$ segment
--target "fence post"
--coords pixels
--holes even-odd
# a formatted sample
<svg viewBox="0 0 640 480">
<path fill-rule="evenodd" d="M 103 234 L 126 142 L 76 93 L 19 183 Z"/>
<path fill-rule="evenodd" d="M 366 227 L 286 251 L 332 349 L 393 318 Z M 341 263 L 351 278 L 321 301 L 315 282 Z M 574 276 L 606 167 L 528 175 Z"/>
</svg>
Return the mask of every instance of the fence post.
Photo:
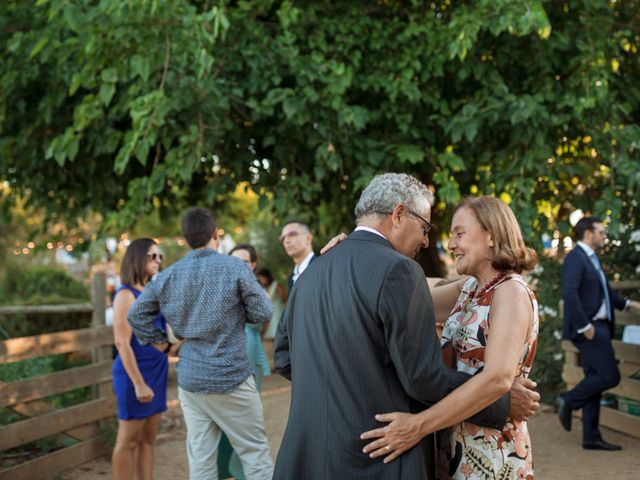
<svg viewBox="0 0 640 480">
<path fill-rule="evenodd" d="M 92 319 L 92 328 L 98 328 L 106 325 L 105 308 L 106 310 L 106 282 L 104 273 L 97 273 L 93 276 L 92 283 L 92 302 L 93 306 Z M 93 349 L 92 356 L 93 363 L 97 363 L 108 360 L 111 356 L 111 347 L 98 347 Z M 108 390 L 102 385 L 94 385 L 94 398 L 107 396 Z"/>
</svg>

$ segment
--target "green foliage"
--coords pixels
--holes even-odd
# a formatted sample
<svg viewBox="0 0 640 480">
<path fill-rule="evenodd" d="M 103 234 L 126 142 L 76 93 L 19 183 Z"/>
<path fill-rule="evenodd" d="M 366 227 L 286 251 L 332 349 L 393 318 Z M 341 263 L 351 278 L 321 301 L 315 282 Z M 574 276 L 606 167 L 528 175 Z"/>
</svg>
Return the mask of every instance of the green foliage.
<svg viewBox="0 0 640 480">
<path fill-rule="evenodd" d="M 109 448 L 113 448 L 116 442 L 118 430 L 118 422 L 117 418 L 110 418 L 100 422 L 100 437 L 103 443 Z"/>
<path fill-rule="evenodd" d="M 3 2 L 0 6 L 0 92 L 0 171 L 15 195 L 26 195 L 31 203 L 73 220 L 92 209 L 108 215 L 104 226 L 133 223 L 140 215 L 157 208 L 163 216 L 191 204 L 220 205 L 239 182 L 247 181 L 264 198 L 273 193 L 271 203 L 281 217 L 298 207 L 320 226 L 320 204 L 337 213 L 333 231 L 351 224 L 354 199 L 374 174 L 390 170 L 411 172 L 437 188 L 440 212 L 470 193 L 506 194 L 530 239 L 555 227 L 566 233 L 568 213 L 576 207 L 616 218 L 640 189 L 637 140 L 640 136 L 637 2 L 546 2 L 539 0 L 483 0 L 472 2 L 359 1 L 330 3 L 253 0 L 229 3 L 192 0 L 77 1 L 51 0 L 37 2 Z M 549 201 L 556 207 L 553 215 L 542 212 Z"/>
<path fill-rule="evenodd" d="M 610 239 L 605 248 L 604 256 L 606 260 L 602 262 L 603 267 L 608 277 L 614 280 L 635 280 L 640 278 L 640 213 L 637 208 L 637 200 L 633 199 L 630 203 L 634 208 L 624 212 L 619 222 L 613 222 L 608 225 L 610 231 L 617 232 L 610 235 Z M 632 299 L 640 300 L 640 292 L 633 290 L 625 293 L 629 295 Z"/>
<path fill-rule="evenodd" d="M 544 402 L 550 403 L 558 393 L 563 390 L 563 381 L 561 376 L 564 359 L 562 352 L 561 344 L 563 321 L 560 310 L 560 303 L 562 299 L 561 286 L 561 264 L 556 258 L 542 257 L 532 276 L 539 307 L 540 322 L 539 327 L 539 337 L 536 358 L 530 376 L 537 383 Z"/>
<path fill-rule="evenodd" d="M 90 299 L 86 287 L 69 275 L 66 271 L 45 266 L 33 266 L 26 268 L 14 264 L 8 266 L 3 290 L 12 300 L 23 304 L 60 303 L 85 302 Z"/>
<path fill-rule="evenodd" d="M 32 266 L 17 262 L 7 262 L 0 286 L 0 304 L 9 305 L 31 305 L 85 303 L 90 299 L 87 288 L 64 271 L 46 266 Z M 1 331 L 10 338 L 33 335 L 71 329 L 83 328 L 89 325 L 90 317 L 86 314 L 75 313 L 71 314 L 26 314 L 8 315 L 0 317 Z"/>
</svg>

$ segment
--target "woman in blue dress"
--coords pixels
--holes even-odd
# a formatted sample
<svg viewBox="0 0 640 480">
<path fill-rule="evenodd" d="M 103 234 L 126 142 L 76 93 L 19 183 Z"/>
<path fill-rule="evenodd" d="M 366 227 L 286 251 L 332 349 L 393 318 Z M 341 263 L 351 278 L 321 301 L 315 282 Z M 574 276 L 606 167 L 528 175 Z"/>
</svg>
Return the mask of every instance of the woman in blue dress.
<svg viewBox="0 0 640 480">
<path fill-rule="evenodd" d="M 112 458 L 113 479 L 117 480 L 137 478 L 144 480 L 153 479 L 154 445 L 162 414 L 166 409 L 166 399 L 168 364 L 167 355 L 152 346 L 141 346 L 133 333 L 127 321 L 127 313 L 148 282 L 160 270 L 163 256 L 156 242 L 149 238 L 140 238 L 130 243 L 123 259 L 120 274 L 122 285 L 115 294 L 113 328 L 115 344 L 118 351 L 112 370 L 113 382 L 117 403 L 117 413 L 119 421 L 118 432 Z M 161 313 L 156 320 L 158 327 L 166 330 L 166 322 Z"/>
</svg>

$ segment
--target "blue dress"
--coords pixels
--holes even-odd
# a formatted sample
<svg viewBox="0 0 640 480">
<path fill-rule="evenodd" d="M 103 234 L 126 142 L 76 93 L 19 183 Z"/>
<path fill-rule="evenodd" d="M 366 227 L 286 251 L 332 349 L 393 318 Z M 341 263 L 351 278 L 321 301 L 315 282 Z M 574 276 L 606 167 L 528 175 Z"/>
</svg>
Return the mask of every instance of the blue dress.
<svg viewBox="0 0 640 480">
<path fill-rule="evenodd" d="M 116 357 L 112 369 L 113 385 L 117 402 L 117 415 L 120 420 L 144 419 L 167 410 L 166 401 L 168 366 L 168 359 L 166 354 L 151 346 L 142 346 L 132 332 L 131 346 L 139 368 L 145 382 L 154 392 L 153 400 L 148 403 L 142 403 L 137 400 L 133 384 L 123 365 L 119 353 Z M 154 322 L 159 329 L 166 330 L 166 319 L 159 313 Z M 128 285 L 123 285 L 117 290 L 116 294 L 125 289 L 131 291 L 137 299 L 142 292 Z"/>
</svg>

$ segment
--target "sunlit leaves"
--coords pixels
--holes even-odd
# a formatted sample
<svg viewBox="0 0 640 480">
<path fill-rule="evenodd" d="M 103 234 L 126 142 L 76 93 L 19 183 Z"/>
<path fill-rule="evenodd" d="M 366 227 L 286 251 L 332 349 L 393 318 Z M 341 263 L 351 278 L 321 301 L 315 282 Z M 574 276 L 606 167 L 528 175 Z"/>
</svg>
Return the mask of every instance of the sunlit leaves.
<svg viewBox="0 0 640 480">
<path fill-rule="evenodd" d="M 124 224 L 160 205 L 175 210 L 194 203 L 218 204 L 240 181 L 271 197 L 281 217 L 298 208 L 320 216 L 318 205 L 335 209 L 334 221 L 350 224 L 353 201 L 374 174 L 387 171 L 408 171 L 435 187 L 441 213 L 467 194 L 508 195 L 526 233 L 536 237 L 542 228 L 565 227 L 567 212 L 576 207 L 614 216 L 640 190 L 638 111 L 640 88 L 637 65 L 639 38 L 630 28 L 637 3 L 575 2 L 566 13 L 561 2 L 485 0 L 473 2 L 336 2 L 332 3 L 250 0 L 235 2 L 104 0 L 100 2 L 51 0 L 43 3 L 2 2 L 0 12 L 12 29 L 0 29 L 4 55 L 0 70 L 0 142 L 3 177 L 37 204 L 71 215 L 81 207 L 116 213 Z M 596 202 L 608 195 L 616 196 L 612 202 Z"/>
</svg>

